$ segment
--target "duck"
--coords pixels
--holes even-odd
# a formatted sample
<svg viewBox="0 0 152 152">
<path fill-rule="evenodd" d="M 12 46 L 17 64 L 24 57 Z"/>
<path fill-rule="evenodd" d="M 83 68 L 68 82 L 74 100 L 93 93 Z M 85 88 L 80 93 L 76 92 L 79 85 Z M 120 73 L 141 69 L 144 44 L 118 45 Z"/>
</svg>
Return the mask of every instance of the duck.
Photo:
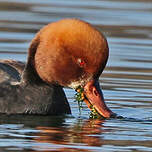
<svg viewBox="0 0 152 152">
<path fill-rule="evenodd" d="M 89 108 L 93 106 L 100 115 L 106 118 L 114 117 L 115 113 L 111 111 L 106 104 L 103 95 L 99 82 L 99 78 L 106 65 L 109 54 L 109 50 L 108 43 L 105 36 L 91 24 L 83 20 L 72 18 L 66 18 L 49 24 L 41 28 L 32 40 L 29 47 L 28 52 L 27 62 L 25 63 L 12 60 L 0 60 L 0 114 L 20 114 L 43 115 L 56 115 L 71 114 L 71 110 L 63 88 L 66 87 L 76 90 L 81 86 L 84 90 L 84 94 L 87 100 L 84 100 Z"/>
</svg>

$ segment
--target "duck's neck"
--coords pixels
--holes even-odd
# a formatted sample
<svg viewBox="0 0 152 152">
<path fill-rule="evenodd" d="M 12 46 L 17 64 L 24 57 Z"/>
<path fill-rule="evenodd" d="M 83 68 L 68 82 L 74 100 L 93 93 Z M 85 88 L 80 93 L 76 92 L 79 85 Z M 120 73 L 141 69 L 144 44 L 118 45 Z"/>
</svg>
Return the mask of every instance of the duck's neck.
<svg viewBox="0 0 152 152">
<path fill-rule="evenodd" d="M 31 63 L 27 63 L 24 70 L 22 75 L 21 78 L 21 84 L 39 84 L 44 83 L 46 82 L 42 82 L 44 81 L 39 77 L 32 64 Z"/>
<path fill-rule="evenodd" d="M 44 83 L 40 77 L 38 75 L 36 71 L 34 66 L 34 62 L 35 54 L 39 45 L 40 41 L 39 34 L 39 32 L 32 41 L 28 50 L 28 56 L 27 63 L 23 72 L 21 80 L 21 84 L 26 84 L 31 83 L 29 84 L 35 83 L 33 84 L 38 83 Z"/>
</svg>

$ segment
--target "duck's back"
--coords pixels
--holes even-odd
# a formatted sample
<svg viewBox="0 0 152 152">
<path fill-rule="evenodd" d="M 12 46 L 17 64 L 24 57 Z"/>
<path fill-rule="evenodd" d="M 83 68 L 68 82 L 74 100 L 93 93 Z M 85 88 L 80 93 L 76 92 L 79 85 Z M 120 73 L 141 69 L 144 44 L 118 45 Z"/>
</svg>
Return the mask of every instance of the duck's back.
<svg viewBox="0 0 152 152">
<path fill-rule="evenodd" d="M 17 100 L 16 89 L 17 91 L 17 85 L 13 85 L 19 83 L 21 79 L 21 74 L 23 71 L 24 67 L 24 63 L 12 60 L 0 60 L 0 113 L 12 113 L 12 109 L 16 110 L 15 108 L 11 108 L 18 103 Z M 21 107 L 21 105 L 19 105 L 15 107 Z"/>
<path fill-rule="evenodd" d="M 12 83 L 19 82 L 21 79 L 21 75 L 25 66 L 26 65 L 22 62 L 20 62 L 12 60 L 0 60 L 0 84 L 5 83 L 9 83 L 7 82 Z"/>
</svg>

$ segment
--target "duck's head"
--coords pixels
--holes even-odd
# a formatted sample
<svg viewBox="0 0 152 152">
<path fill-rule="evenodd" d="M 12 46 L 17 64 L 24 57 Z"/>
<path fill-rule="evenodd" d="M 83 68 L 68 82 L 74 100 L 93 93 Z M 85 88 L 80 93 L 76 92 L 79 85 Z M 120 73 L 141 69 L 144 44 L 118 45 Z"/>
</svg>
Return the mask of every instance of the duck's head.
<svg viewBox="0 0 152 152">
<path fill-rule="evenodd" d="M 103 97 L 102 92 L 99 86 L 98 79 L 104 68 L 106 64 L 108 57 L 108 45 L 105 37 L 101 33 L 88 23 L 77 19 L 65 19 L 50 24 L 41 29 L 40 31 L 33 40 L 29 51 L 29 55 L 28 62 L 32 60 L 32 64 L 36 70 L 37 73 L 41 79 L 49 84 L 57 84 L 65 87 L 69 87 L 75 89 L 80 86 L 84 88 L 84 92 L 86 97 L 87 97 L 89 102 L 87 104 L 89 108 L 92 104 L 96 110 L 104 117 L 109 117 L 113 114 L 111 110 L 105 105 Z"/>
</svg>

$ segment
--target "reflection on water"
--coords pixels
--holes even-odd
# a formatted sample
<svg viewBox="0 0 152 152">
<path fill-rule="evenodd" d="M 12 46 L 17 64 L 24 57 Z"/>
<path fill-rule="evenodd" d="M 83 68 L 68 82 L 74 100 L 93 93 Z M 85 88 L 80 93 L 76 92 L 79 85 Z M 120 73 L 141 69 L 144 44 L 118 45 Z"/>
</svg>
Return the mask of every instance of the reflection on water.
<svg viewBox="0 0 152 152">
<path fill-rule="evenodd" d="M 35 138 L 35 141 L 38 143 L 49 143 L 51 144 L 47 146 L 49 147 L 44 147 L 48 150 L 52 143 L 53 144 L 55 145 L 53 146 L 60 149 L 60 151 L 63 151 L 70 148 L 70 149 L 75 147 L 75 144 L 80 144 L 78 149 L 76 150 L 79 151 L 90 151 L 88 150 L 84 150 L 86 149 L 85 146 L 102 146 L 102 140 L 99 135 L 102 133 L 102 124 L 103 120 L 93 120 L 91 121 L 87 120 L 83 122 L 83 120 L 79 119 L 76 123 L 69 127 L 63 127 L 59 128 L 55 127 L 37 127 L 38 131 L 39 129 L 40 131 L 37 135 L 39 136 Z M 59 146 L 57 145 L 64 145 L 64 149 Z"/>
<path fill-rule="evenodd" d="M 0 142 L 0 148 L 6 147 L 6 150 L 11 151 L 26 151 L 32 149 L 33 152 L 44 151 L 54 151 L 58 152 L 65 151 L 75 152 L 82 151 L 83 152 L 101 151 L 101 150 L 106 151 L 124 151 L 125 148 L 128 152 L 129 151 L 136 148 L 145 150 L 146 149 L 150 151 L 152 150 L 151 143 L 152 137 L 149 133 L 147 136 L 147 132 L 151 132 L 151 128 L 152 122 L 148 120 L 126 118 L 114 120 L 98 120 L 78 119 L 70 117 L 52 117 L 50 120 L 50 117 L 44 116 L 2 116 L 0 128 L 1 137 Z"/>
<path fill-rule="evenodd" d="M 80 117 L 76 103 L 73 102 L 74 91 L 69 89 L 64 89 L 67 95 L 73 112 L 73 116 L 64 117 L 60 117 L 20 116 L 1 116 L 0 123 L 0 151 L 18 151 L 22 152 L 27 151 L 67 151 L 71 152 L 82 151 L 86 152 L 115 151 L 119 152 L 126 151 L 152 151 L 151 141 L 152 142 L 151 126 L 152 124 L 152 51 L 152 4 L 151 0 L 129 0 L 125 1 L 115 0 L 76 0 L 60 0 L 56 1 L 44 0 L 46 1 L 34 0 L 29 1 L 23 0 L 0 0 L 0 59 L 9 58 L 24 61 L 26 61 L 28 47 L 31 40 L 39 29 L 50 22 L 55 21 L 62 18 L 69 17 L 79 18 L 87 21 L 93 24 L 106 35 L 109 43 L 110 52 L 110 56 L 107 67 L 100 78 L 101 86 L 103 89 L 104 95 L 109 107 L 115 112 L 125 117 L 122 119 L 98 120 L 88 120 L 89 110 L 85 108 Z"/>
</svg>

